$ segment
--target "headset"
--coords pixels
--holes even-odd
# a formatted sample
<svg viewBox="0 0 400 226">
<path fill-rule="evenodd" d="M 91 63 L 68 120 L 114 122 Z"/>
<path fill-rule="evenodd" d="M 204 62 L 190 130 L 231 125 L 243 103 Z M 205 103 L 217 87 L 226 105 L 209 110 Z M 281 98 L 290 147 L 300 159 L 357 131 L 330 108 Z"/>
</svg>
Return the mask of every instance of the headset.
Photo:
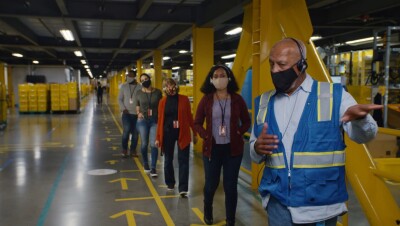
<svg viewBox="0 0 400 226">
<path fill-rule="evenodd" d="M 290 37 L 287 39 L 289 39 L 293 40 L 296 44 L 299 50 L 301 58 L 297 63 L 297 68 L 300 72 L 300 74 L 304 72 L 307 68 L 308 66 L 305 56 L 304 58 L 304 53 L 302 48 L 300 44 L 296 39 Z"/>
</svg>

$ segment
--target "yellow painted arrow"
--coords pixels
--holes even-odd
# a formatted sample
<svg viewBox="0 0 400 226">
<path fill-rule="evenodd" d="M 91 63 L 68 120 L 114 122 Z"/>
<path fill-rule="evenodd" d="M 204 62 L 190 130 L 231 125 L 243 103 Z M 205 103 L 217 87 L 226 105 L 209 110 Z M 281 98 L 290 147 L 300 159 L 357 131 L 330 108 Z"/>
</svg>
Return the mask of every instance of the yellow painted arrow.
<svg viewBox="0 0 400 226">
<path fill-rule="evenodd" d="M 105 141 L 110 142 L 112 138 L 105 138 L 100 140 L 107 140 Z"/>
<path fill-rule="evenodd" d="M 119 148 L 115 146 L 111 146 L 113 147 L 108 147 L 111 148 L 113 150 L 117 150 Z"/>
<path fill-rule="evenodd" d="M 120 212 L 109 217 L 113 219 L 123 216 L 124 215 L 125 215 L 128 222 L 128 226 L 136 226 L 135 218 L 134 216 L 135 214 L 147 216 L 151 214 L 151 213 L 144 212 L 131 210 L 126 210 L 121 212 Z"/>
<path fill-rule="evenodd" d="M 110 160 L 105 162 L 108 163 L 112 165 L 113 165 L 119 161 L 117 160 Z"/>
<path fill-rule="evenodd" d="M 199 219 L 205 224 L 190 224 L 190 226 L 199 226 L 206 225 L 205 222 L 203 222 L 203 218 L 204 214 L 199 210 L 201 209 L 196 208 L 192 208 L 192 210 L 197 216 Z M 224 219 L 223 221 L 213 224 L 214 225 L 226 225 L 226 221 Z"/>
<path fill-rule="evenodd" d="M 130 180 L 139 180 L 135 178 L 119 178 L 119 179 L 108 181 L 111 183 L 117 182 L 120 181 L 122 188 L 122 190 L 128 190 L 128 188 L 127 181 Z"/>
<path fill-rule="evenodd" d="M 105 133 L 110 134 L 112 132 L 110 131 L 105 131 Z"/>
</svg>

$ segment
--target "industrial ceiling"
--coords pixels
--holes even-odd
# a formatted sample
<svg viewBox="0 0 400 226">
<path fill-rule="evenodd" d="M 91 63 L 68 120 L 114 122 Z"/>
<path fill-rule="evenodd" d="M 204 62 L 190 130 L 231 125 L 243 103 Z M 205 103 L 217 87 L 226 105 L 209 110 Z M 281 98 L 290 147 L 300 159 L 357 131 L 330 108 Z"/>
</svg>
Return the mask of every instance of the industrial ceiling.
<svg viewBox="0 0 400 226">
<path fill-rule="evenodd" d="M 144 63 L 151 62 L 152 50 L 161 49 L 164 56 L 169 56 L 172 58 L 164 61 L 163 68 L 175 67 L 189 68 L 192 61 L 191 53 L 179 53 L 180 50 L 190 50 L 192 25 L 209 27 L 213 27 L 215 31 L 214 38 L 215 62 L 224 62 L 220 56 L 235 53 L 241 35 L 226 36 L 225 32 L 242 24 L 243 16 L 243 6 L 252 1 L 248 0 L 11 0 L 0 0 L 0 61 L 13 65 L 31 65 L 34 59 L 41 65 L 67 65 L 77 70 L 81 70 L 83 76 L 89 76 L 80 60 L 84 59 L 95 77 L 114 71 L 118 71 L 129 65 L 134 65 L 137 59 L 143 59 Z M 335 44 L 372 36 L 374 31 L 383 31 L 387 26 L 400 26 L 400 0 L 306 0 L 314 30 L 314 34 L 323 37 L 314 43 L 328 49 Z M 336 52 L 367 48 L 371 48 L 371 44 L 357 45 L 343 45 L 336 48 Z M 75 41 L 66 41 L 60 33 L 62 29 L 71 30 Z M 82 51 L 82 57 L 75 56 L 74 51 Z M 19 58 L 11 55 L 16 52 L 23 54 Z M 392 44 L 397 45 L 396 39 Z"/>
</svg>

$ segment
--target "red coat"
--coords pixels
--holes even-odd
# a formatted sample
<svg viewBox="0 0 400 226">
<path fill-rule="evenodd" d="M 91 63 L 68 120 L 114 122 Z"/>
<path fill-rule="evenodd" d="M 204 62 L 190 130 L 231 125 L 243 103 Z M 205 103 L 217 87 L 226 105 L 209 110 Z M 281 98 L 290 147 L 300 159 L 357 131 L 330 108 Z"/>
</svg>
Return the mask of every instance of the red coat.
<svg viewBox="0 0 400 226">
<path fill-rule="evenodd" d="M 191 141 L 191 136 L 190 129 L 191 127 L 194 134 L 192 135 L 197 136 L 194 130 L 193 117 L 191 112 L 191 108 L 189 100 L 187 96 L 182 95 L 178 94 L 178 117 L 179 127 L 178 145 L 180 149 L 183 149 L 189 145 Z M 163 140 L 165 108 L 167 97 L 163 97 L 159 102 L 158 109 L 158 120 L 157 129 L 156 140 L 158 140 L 163 152 Z"/>
<path fill-rule="evenodd" d="M 235 93 L 231 94 L 231 107 L 230 130 L 230 138 L 231 156 L 237 156 L 242 154 L 244 150 L 244 144 L 243 135 L 250 127 L 251 121 L 246 104 L 242 97 Z M 212 135 L 212 109 L 214 100 L 213 93 L 203 96 L 198 106 L 194 122 L 196 132 L 198 133 L 203 140 L 203 155 L 207 157 L 211 157 L 211 151 L 213 142 Z M 203 127 L 204 121 L 206 119 L 206 128 Z"/>
</svg>

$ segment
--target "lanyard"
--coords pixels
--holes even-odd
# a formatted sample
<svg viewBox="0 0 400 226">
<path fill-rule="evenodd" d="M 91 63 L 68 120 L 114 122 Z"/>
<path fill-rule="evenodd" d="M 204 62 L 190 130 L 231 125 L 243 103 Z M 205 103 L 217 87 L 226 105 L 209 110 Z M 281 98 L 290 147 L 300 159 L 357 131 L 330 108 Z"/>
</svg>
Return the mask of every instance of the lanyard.
<svg viewBox="0 0 400 226">
<path fill-rule="evenodd" d="M 148 103 L 149 107 L 147 108 L 152 109 L 151 106 L 151 101 L 152 93 L 153 93 L 151 89 L 150 94 L 149 96 L 146 91 L 145 93 L 148 100 Z"/>
<path fill-rule="evenodd" d="M 224 106 L 223 108 L 221 102 L 221 101 L 218 96 L 219 95 L 216 95 L 218 100 L 219 105 L 221 109 L 222 115 L 222 127 L 224 124 L 224 118 L 225 114 L 226 106 L 228 99 L 229 98 L 225 99 Z"/>
<path fill-rule="evenodd" d="M 133 93 L 134 94 L 137 87 L 137 86 L 136 84 L 134 88 L 132 93 L 130 83 L 129 86 L 128 85 L 130 92 L 130 96 L 132 100 Z"/>
</svg>

